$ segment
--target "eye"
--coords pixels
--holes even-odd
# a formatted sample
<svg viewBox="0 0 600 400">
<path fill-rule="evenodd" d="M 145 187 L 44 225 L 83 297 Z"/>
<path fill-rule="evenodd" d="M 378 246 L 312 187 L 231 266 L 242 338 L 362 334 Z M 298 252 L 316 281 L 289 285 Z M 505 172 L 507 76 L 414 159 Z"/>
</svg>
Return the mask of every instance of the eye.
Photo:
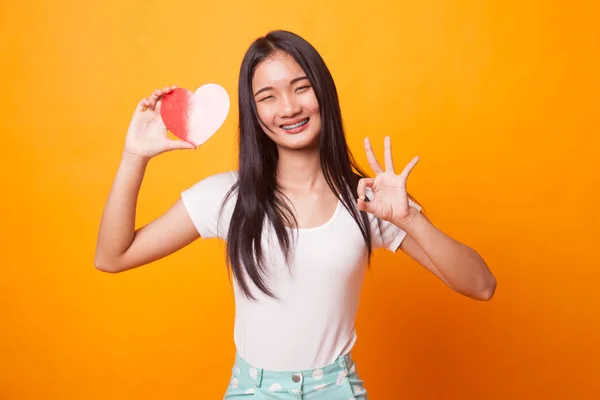
<svg viewBox="0 0 600 400">
<path fill-rule="evenodd" d="M 305 90 L 310 88 L 311 86 L 309 85 L 307 86 L 302 86 L 297 88 L 296 91 L 305 91 Z"/>
<path fill-rule="evenodd" d="M 268 96 L 264 98 L 263 98 L 260 100 L 258 101 L 261 102 L 268 99 L 274 98 L 274 96 L 270 95 L 272 96 Z"/>
</svg>

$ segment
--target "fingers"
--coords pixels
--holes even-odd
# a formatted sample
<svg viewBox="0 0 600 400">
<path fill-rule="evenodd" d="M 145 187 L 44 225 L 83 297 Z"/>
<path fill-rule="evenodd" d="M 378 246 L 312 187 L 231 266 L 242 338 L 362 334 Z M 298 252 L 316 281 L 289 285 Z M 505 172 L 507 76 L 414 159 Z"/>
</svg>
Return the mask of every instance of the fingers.
<svg viewBox="0 0 600 400">
<path fill-rule="evenodd" d="M 371 144 L 369 139 L 368 137 L 364 139 L 364 144 L 367 157 L 368 161 L 369 164 L 374 173 L 377 175 L 384 172 L 384 171 L 378 162 L 373 152 Z"/>
<path fill-rule="evenodd" d="M 387 135 L 384 140 L 384 162 L 386 170 L 386 171 L 390 171 L 394 173 L 394 167 L 392 155 L 391 144 L 391 138 Z"/>
<path fill-rule="evenodd" d="M 150 103 L 148 99 L 147 98 L 143 98 L 138 104 L 137 110 L 142 111 L 142 112 L 146 110 L 149 107 Z"/>
<path fill-rule="evenodd" d="M 375 207 L 373 202 L 367 201 L 364 199 L 359 198 L 357 201 L 357 206 L 360 211 L 365 211 L 374 215 Z"/>
<path fill-rule="evenodd" d="M 373 196 L 373 193 L 371 188 L 376 180 L 373 178 L 363 178 L 359 180 L 357 187 L 357 192 L 359 199 L 368 201 L 372 200 Z"/>
<path fill-rule="evenodd" d="M 420 157 L 419 156 L 415 156 L 404 169 L 400 175 L 401 178 L 405 181 L 407 180 L 410 173 L 420 159 Z"/>
<path fill-rule="evenodd" d="M 391 137 L 387 136 L 384 139 L 384 160 L 385 170 L 395 174 L 395 169 L 392 156 Z M 377 175 L 384 172 L 374 155 L 369 138 L 365 138 L 364 142 L 365 144 L 365 148 L 369 164 L 373 170 Z M 406 180 L 411 171 L 418 162 L 420 158 L 416 155 L 404 169 L 400 175 L 402 177 Z"/>
<path fill-rule="evenodd" d="M 158 110 L 160 110 L 160 100 L 164 95 L 169 93 L 173 90 L 178 88 L 176 84 L 172 86 L 167 86 L 162 89 L 157 89 L 153 91 L 149 99 L 144 99 L 139 103 L 142 104 L 141 111 L 148 109 L 156 110 L 157 103 L 159 106 Z"/>
<path fill-rule="evenodd" d="M 163 90 L 158 90 L 158 89 L 154 91 L 153 92 L 149 99 L 150 101 L 150 108 L 154 110 L 155 106 L 159 99 L 163 94 Z"/>
</svg>

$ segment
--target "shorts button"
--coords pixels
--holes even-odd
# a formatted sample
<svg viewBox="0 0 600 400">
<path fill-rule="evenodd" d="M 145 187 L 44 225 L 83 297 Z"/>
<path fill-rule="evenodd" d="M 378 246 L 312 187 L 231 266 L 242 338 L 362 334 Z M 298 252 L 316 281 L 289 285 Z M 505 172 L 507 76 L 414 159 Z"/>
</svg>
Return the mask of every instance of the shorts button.
<svg viewBox="0 0 600 400">
<path fill-rule="evenodd" d="M 300 374 L 294 374 L 292 377 L 293 382 L 297 383 L 301 381 L 302 378 Z"/>
</svg>

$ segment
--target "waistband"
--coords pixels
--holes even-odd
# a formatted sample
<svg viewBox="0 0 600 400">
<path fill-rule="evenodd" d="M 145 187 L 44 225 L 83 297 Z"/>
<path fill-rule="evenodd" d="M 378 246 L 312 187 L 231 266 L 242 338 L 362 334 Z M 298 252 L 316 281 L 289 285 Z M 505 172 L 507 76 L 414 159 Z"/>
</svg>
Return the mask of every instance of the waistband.
<svg viewBox="0 0 600 400">
<path fill-rule="evenodd" d="M 249 376 L 257 387 L 261 387 L 275 385 L 280 385 L 281 382 L 289 382 L 289 384 L 301 386 L 303 385 L 327 385 L 334 382 L 340 384 L 348 374 L 348 370 L 354 366 L 354 362 L 349 353 L 338 357 L 333 363 L 319 368 L 291 371 L 273 371 L 253 366 L 249 363 L 237 353 L 236 354 L 234 371 L 240 374 Z"/>
</svg>

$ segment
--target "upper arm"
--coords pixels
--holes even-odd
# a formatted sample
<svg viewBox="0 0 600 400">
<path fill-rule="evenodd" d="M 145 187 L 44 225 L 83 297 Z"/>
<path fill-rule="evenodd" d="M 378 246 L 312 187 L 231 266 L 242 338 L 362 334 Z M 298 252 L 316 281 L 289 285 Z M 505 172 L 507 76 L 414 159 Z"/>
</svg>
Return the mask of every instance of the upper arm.
<svg viewBox="0 0 600 400">
<path fill-rule="evenodd" d="M 138 267 L 152 262 L 162 258 L 175 252 L 191 243 L 201 236 L 193 223 L 181 199 L 179 199 L 175 204 L 159 217 L 136 231 L 132 243 L 122 256 L 120 256 L 113 268 L 118 272 Z"/>
<path fill-rule="evenodd" d="M 410 257 L 421 265 L 445 283 L 449 287 L 453 289 L 452 287 L 446 280 L 431 260 L 427 255 L 419 244 L 408 234 L 401 243 L 399 248 L 403 251 Z"/>
</svg>

